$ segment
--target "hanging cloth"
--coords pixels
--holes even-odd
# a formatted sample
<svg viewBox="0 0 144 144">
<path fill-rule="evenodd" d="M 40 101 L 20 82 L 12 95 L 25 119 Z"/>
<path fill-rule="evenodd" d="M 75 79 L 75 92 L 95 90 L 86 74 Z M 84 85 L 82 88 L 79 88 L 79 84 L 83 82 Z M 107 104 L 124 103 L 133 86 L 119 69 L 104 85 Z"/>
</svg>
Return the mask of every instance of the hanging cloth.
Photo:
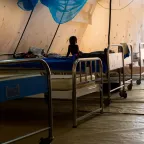
<svg viewBox="0 0 144 144">
<path fill-rule="evenodd" d="M 47 7 L 48 7 L 53 18 L 56 23 L 61 24 L 65 23 L 71 20 L 78 14 L 85 4 L 86 4 L 87 0 L 40 0 L 41 3 Z M 24 10 L 29 11 L 34 9 L 38 2 L 38 0 L 18 0 L 18 3 L 17 3 L 20 8 Z"/>
</svg>

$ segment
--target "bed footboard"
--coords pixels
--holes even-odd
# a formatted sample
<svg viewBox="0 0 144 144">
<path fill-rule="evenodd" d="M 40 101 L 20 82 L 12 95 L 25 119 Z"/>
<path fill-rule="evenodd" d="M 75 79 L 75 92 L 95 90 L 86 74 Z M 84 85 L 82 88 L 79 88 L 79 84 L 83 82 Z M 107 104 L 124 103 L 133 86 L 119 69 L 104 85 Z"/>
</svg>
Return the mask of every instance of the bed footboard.
<svg viewBox="0 0 144 144">
<path fill-rule="evenodd" d="M 103 67 L 102 62 L 100 58 L 81 58 L 79 59 L 78 59 L 74 62 L 72 70 L 72 101 L 73 117 L 73 127 L 77 127 L 78 122 L 92 115 L 97 112 L 103 112 Z M 96 85 L 96 82 L 99 86 L 100 98 L 100 108 L 88 113 L 88 114 L 85 115 L 78 118 L 77 115 L 77 85 L 85 83 L 92 83 L 90 82 L 95 82 Z M 99 63 L 100 73 L 101 76 L 98 80 L 96 76 L 97 72 L 97 62 Z M 79 74 L 80 80 L 77 84 L 76 79 L 77 74 Z M 88 80 L 87 78 L 87 74 L 88 75 L 92 76 L 91 77 L 92 78 Z M 85 80 L 82 80 L 83 74 L 85 75 Z M 84 73 L 83 69 L 84 67 L 85 71 Z M 88 68 L 89 70 L 89 74 L 88 73 Z M 95 76 L 94 78 L 93 76 L 94 74 Z M 77 69 L 78 67 L 78 71 Z M 95 91 L 97 91 L 96 89 Z"/>
<path fill-rule="evenodd" d="M 32 62 L 40 62 L 43 67 L 46 73 L 46 75 L 44 76 L 31 76 L 23 78 L 8 79 L 4 80 L 2 79 L 0 82 L 0 89 L 2 89 L 0 97 L 0 102 L 4 102 L 10 100 L 14 100 L 20 98 L 21 98 L 35 94 L 42 93 L 44 93 L 46 101 L 48 105 L 48 127 L 36 131 L 28 134 L 11 140 L 3 143 L 4 144 L 15 143 L 15 142 L 37 134 L 44 131 L 48 130 L 48 134 L 49 134 L 48 138 L 44 139 L 40 139 L 40 143 L 46 142 L 50 144 L 53 139 L 53 117 L 52 106 L 51 87 L 51 73 L 49 67 L 45 61 L 40 59 L 26 59 L 22 60 L 8 60 L 0 61 L 0 65 L 17 64 Z M 30 81 L 29 82 L 27 85 L 26 81 Z M 39 82 L 40 82 L 40 84 L 38 83 Z M 0 70 L 1 72 L 1 68 Z M 37 81 L 38 80 L 38 82 Z"/>
</svg>

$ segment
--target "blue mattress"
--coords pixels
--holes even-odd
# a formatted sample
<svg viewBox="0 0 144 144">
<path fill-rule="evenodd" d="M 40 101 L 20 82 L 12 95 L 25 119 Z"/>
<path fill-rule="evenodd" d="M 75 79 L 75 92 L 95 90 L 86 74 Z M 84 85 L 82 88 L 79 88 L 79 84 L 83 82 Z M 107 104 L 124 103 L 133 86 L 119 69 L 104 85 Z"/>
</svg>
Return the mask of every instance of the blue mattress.
<svg viewBox="0 0 144 144">
<path fill-rule="evenodd" d="M 67 57 L 55 58 L 46 58 L 42 59 L 45 60 L 49 66 L 52 71 L 72 71 L 72 67 L 74 62 L 76 59 L 76 57 L 72 56 L 73 57 L 65 58 Z M 12 67 L 11 68 L 15 67 L 20 68 L 30 68 L 43 69 L 43 67 L 40 63 L 36 62 L 32 63 L 31 61 L 30 63 L 14 64 L 4 65 L 0 65 L 0 67 L 10 67 L 8 68 Z M 103 72 L 106 72 L 107 70 L 107 66 L 105 62 L 103 62 Z M 85 71 L 85 66 L 83 62 L 82 65 L 82 71 Z M 96 71 L 99 72 L 99 66 L 97 61 L 97 66 Z M 76 69 L 79 70 L 79 67 Z M 91 64 L 94 65 L 94 63 Z M 93 70 L 94 72 L 94 69 Z"/>
</svg>

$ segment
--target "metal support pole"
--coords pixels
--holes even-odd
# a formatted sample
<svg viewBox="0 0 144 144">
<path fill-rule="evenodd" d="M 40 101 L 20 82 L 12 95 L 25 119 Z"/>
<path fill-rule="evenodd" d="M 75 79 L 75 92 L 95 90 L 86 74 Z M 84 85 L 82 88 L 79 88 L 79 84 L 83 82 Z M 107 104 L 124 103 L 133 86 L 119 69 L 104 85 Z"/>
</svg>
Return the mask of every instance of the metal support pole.
<svg viewBox="0 0 144 144">
<path fill-rule="evenodd" d="M 26 30 L 32 16 L 34 10 L 32 10 L 29 17 L 24 29 L 22 34 L 17 45 L 13 54 L 13 57 L 15 57 L 15 55 L 19 46 L 20 43 Z"/>
</svg>

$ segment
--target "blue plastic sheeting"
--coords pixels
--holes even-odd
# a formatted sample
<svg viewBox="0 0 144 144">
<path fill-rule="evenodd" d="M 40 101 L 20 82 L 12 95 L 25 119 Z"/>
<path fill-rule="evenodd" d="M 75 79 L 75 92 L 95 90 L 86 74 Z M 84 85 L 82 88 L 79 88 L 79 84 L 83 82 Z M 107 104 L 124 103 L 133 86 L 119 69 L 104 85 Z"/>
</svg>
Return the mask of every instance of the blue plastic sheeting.
<svg viewBox="0 0 144 144">
<path fill-rule="evenodd" d="M 24 10 L 29 11 L 34 9 L 38 2 L 38 0 L 18 0 L 18 3 L 17 3 L 20 8 Z"/>
<path fill-rule="evenodd" d="M 73 64 L 76 59 L 73 55 L 72 57 L 68 58 L 46 58 L 42 59 L 45 60 L 49 66 L 51 70 L 56 71 L 72 71 Z M 0 65 L 0 67 L 10 67 L 8 68 L 12 67 L 10 68 L 14 67 L 19 68 L 17 67 L 21 68 L 19 67 L 24 68 L 30 68 L 39 69 L 43 69 L 43 67 L 40 63 L 36 62 L 32 63 L 31 61 L 30 63 L 14 64 L 4 65 Z M 103 72 L 105 73 L 107 71 L 107 67 L 106 62 L 103 61 Z M 82 71 L 85 71 L 85 64 L 86 63 L 82 62 Z M 97 66 L 96 71 L 99 72 L 99 62 L 97 62 Z M 95 63 L 93 61 L 92 66 L 93 64 L 92 69 L 92 71 L 95 71 L 94 67 Z M 87 63 L 87 66 L 91 64 L 89 63 Z M 77 72 L 79 69 L 79 67 L 77 67 Z"/>
<path fill-rule="evenodd" d="M 78 14 L 85 4 L 86 4 L 87 0 L 40 0 L 40 2 L 44 5 L 49 8 L 51 14 L 56 23 L 62 24 L 67 22 L 71 20 Z M 17 3 L 20 8 L 24 10 L 29 11 L 34 9 L 38 2 L 38 0 L 18 0 L 18 3 Z"/>
</svg>

